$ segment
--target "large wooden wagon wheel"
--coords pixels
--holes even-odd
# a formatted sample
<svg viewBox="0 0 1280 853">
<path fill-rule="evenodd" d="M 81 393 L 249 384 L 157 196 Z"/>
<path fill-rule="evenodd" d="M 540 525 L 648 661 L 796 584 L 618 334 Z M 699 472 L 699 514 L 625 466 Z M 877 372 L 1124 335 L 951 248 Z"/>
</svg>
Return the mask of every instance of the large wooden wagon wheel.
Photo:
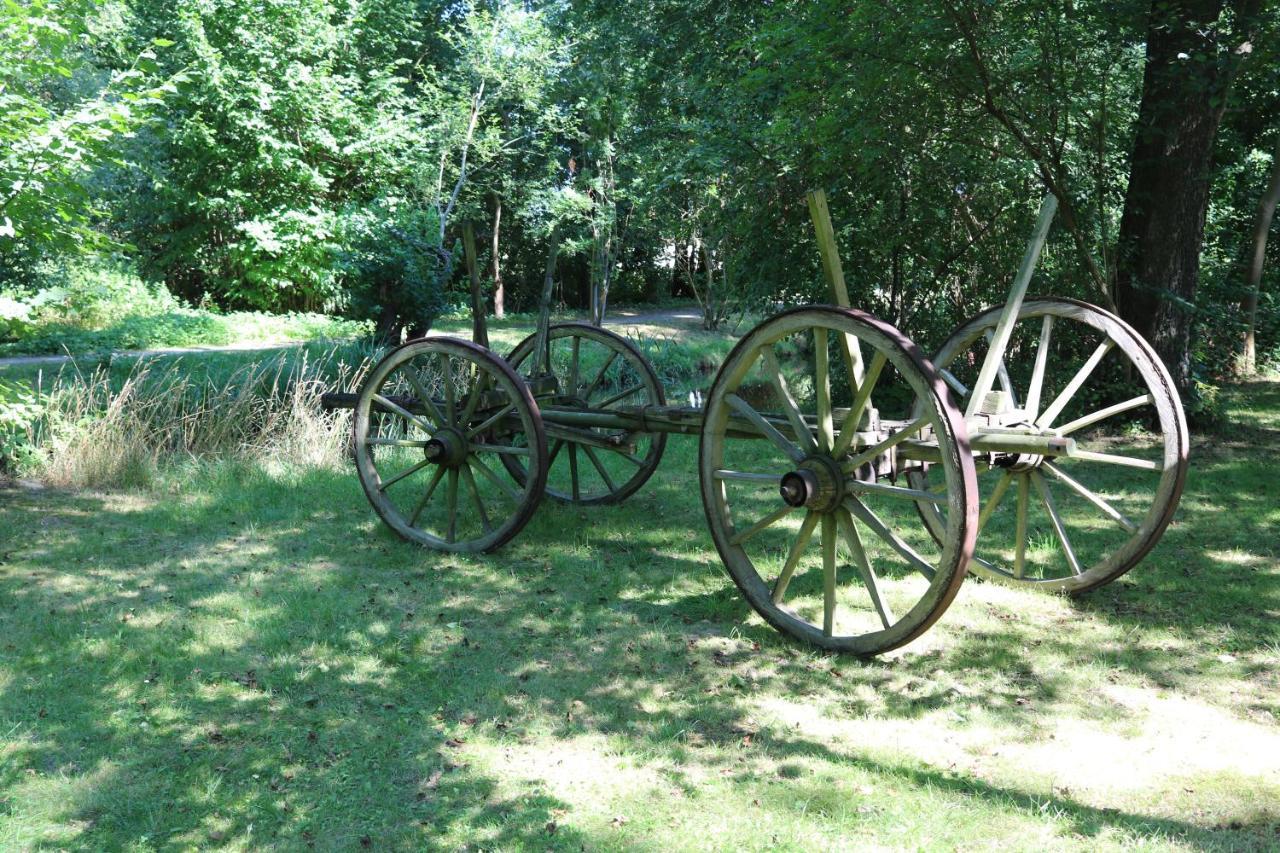
<svg viewBox="0 0 1280 853">
<path fill-rule="evenodd" d="M 752 607 L 776 629 L 828 650 L 871 655 L 903 645 L 924 632 L 943 613 L 959 589 L 973 550 L 977 511 L 974 468 L 962 419 L 936 372 L 902 333 L 860 311 L 814 306 L 780 314 L 749 333 L 730 354 L 710 391 L 701 438 L 699 470 L 704 506 L 712 536 L 730 574 Z M 947 487 L 926 495 L 892 482 L 890 467 L 896 448 L 908 441 L 937 450 L 936 475 Z M 919 498 L 935 507 L 945 532 L 939 545 L 920 529 L 914 506 Z M 915 398 L 925 401 L 918 415 L 911 412 Z"/>
<path fill-rule="evenodd" d="M 1076 439 L 1077 453 L 1051 460 L 1036 456 L 1001 454 L 978 460 L 983 504 L 977 550 L 971 569 L 981 576 L 1018 585 L 1076 593 L 1095 588 L 1116 578 L 1143 559 L 1173 519 L 1188 468 L 1188 435 L 1182 408 L 1168 372 L 1150 347 L 1127 323 L 1096 307 L 1069 299 L 1028 299 L 1021 307 L 994 393 L 979 409 L 994 426 Z M 959 328 L 941 347 L 934 361 L 958 396 L 967 403 L 973 379 L 986 354 L 987 341 L 1001 319 L 1002 309 L 992 308 Z M 935 538 L 948 535 L 942 519 L 930 503 L 920 503 L 920 513 Z M 926 490 L 939 479 L 932 471 L 911 474 L 912 487 Z"/>
<path fill-rule="evenodd" d="M 532 384 L 540 387 L 538 398 L 540 409 L 608 412 L 628 408 L 666 405 L 661 382 L 648 360 L 631 342 L 612 332 L 584 323 L 565 323 L 549 327 L 546 372 L 556 380 L 543 393 L 538 381 L 537 334 L 524 339 L 512 352 L 507 361 Z M 633 495 L 656 471 L 668 440 L 666 433 L 613 431 L 602 429 L 582 429 L 559 436 L 553 428 L 549 437 L 550 456 L 546 493 L 555 500 L 583 504 L 613 504 Z M 523 460 L 510 456 L 503 460 L 518 482 L 524 482 Z"/>
<path fill-rule="evenodd" d="M 401 536 L 434 549 L 457 552 L 489 552 L 513 538 L 529 520 L 541 499 L 547 468 L 547 446 L 540 413 L 525 383 L 499 356 L 469 342 L 445 338 L 431 338 L 410 342 L 392 351 L 374 367 L 359 394 L 354 417 L 355 462 L 361 483 L 377 514 Z M 527 477 L 522 485 L 513 484 L 502 471 L 502 460 L 519 457 Z"/>
</svg>

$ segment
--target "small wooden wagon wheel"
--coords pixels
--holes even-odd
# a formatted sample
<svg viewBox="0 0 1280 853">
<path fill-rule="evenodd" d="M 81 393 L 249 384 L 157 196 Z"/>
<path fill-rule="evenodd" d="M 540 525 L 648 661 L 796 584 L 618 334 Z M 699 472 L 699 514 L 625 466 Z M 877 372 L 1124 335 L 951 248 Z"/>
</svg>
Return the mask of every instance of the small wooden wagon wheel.
<svg viewBox="0 0 1280 853">
<path fill-rule="evenodd" d="M 540 413 L 524 382 L 500 357 L 472 343 L 448 338 L 430 338 L 411 342 L 392 351 L 374 367 L 359 394 L 354 417 L 355 460 L 360 481 L 376 513 L 401 536 L 434 549 L 456 552 L 482 552 L 496 549 L 516 535 L 529 520 L 541 499 L 547 468 L 547 446 Z M 501 470 L 501 460 L 519 457 L 527 477 L 518 487 Z"/>
<path fill-rule="evenodd" d="M 974 468 L 961 413 L 954 407 L 942 381 L 913 344 L 894 328 L 856 310 L 819 306 L 790 311 L 770 319 L 749 333 L 730 354 L 710 391 L 701 438 L 699 470 L 704 506 L 712 536 L 728 571 L 752 607 L 778 630 L 825 649 L 871 655 L 901 646 L 923 633 L 946 609 L 961 585 L 973 548 L 977 511 Z M 891 482 L 897 447 L 913 441 L 940 459 L 933 470 L 947 488 L 927 495 Z M 914 506 L 918 498 L 933 504 L 946 531 L 939 545 L 920 529 Z M 918 415 L 911 415 L 915 398 L 926 401 Z"/>
<path fill-rule="evenodd" d="M 651 364 L 631 342 L 612 332 L 584 323 L 565 323 L 549 327 L 547 371 L 554 381 L 543 390 L 534 356 L 539 335 L 533 335 L 519 343 L 507 361 L 536 388 L 540 408 L 600 412 L 616 411 L 623 408 L 666 405 L 663 388 Z M 654 432 L 622 432 L 601 429 L 559 430 L 548 426 L 550 454 L 546 493 L 555 500 L 583 504 L 615 504 L 634 494 L 656 472 L 666 445 L 667 434 Z M 518 482 L 524 482 L 523 460 L 511 456 L 503 460 Z"/>
<path fill-rule="evenodd" d="M 1183 411 L 1169 374 L 1150 346 L 1129 325 L 1102 309 L 1069 299 L 1040 298 L 1024 301 L 994 391 L 977 415 L 997 428 L 1065 436 L 1077 441 L 1077 453 L 1051 460 L 1030 455 L 1002 454 L 979 460 L 979 484 L 983 499 L 973 571 L 981 576 L 1018 585 L 1076 593 L 1096 588 L 1124 574 L 1149 552 L 1173 518 L 1188 468 L 1188 435 Z M 933 360 L 965 406 L 972 378 L 985 355 L 988 337 L 1001 319 L 1001 308 L 992 308 L 954 331 Z M 920 514 L 935 538 L 948 535 L 932 504 L 920 504 Z M 938 478 L 932 472 L 911 474 L 912 487 L 927 490 Z"/>
</svg>

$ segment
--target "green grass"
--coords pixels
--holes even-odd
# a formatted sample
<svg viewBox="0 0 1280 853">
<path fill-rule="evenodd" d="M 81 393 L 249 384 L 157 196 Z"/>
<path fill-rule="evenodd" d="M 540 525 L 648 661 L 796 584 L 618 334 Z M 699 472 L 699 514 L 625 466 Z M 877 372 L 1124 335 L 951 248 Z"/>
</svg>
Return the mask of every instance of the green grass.
<svg viewBox="0 0 1280 853">
<path fill-rule="evenodd" d="M 658 476 L 625 506 L 584 510 L 546 502 L 518 539 L 492 557 L 461 558 L 428 553 L 399 541 L 373 517 L 349 468 L 230 460 L 165 468 L 143 492 L 8 490 L 0 502 L 0 848 L 150 849 L 199 847 L 669 849 L 1057 848 L 1274 849 L 1280 839 L 1280 565 L 1277 556 L 1280 384 L 1263 381 L 1223 392 L 1233 429 L 1197 440 L 1181 516 L 1145 563 L 1120 581 L 1077 602 L 970 581 L 940 624 L 908 649 L 869 663 L 817 655 L 784 640 L 751 615 L 724 574 L 705 529 L 695 478 L 696 442 L 673 436 Z"/>
<path fill-rule="evenodd" d="M 315 314 L 272 315 L 255 312 L 215 313 L 199 309 L 175 308 L 162 313 L 140 316 L 126 316 L 100 328 L 86 328 L 76 323 L 50 322 L 35 325 L 17 341 L 0 344 L 0 357 L 101 353 L 117 350 L 136 350 L 191 347 L 273 345 L 293 341 L 352 338 L 366 334 L 370 324 Z"/>
<path fill-rule="evenodd" d="M 258 312 L 220 312 L 189 306 L 169 293 L 162 285 L 144 282 L 130 270 L 102 261 L 52 269 L 45 273 L 45 287 L 34 292 L 0 295 L 0 357 L 108 353 L 112 351 L 215 346 L 254 346 L 323 339 L 347 339 L 367 335 L 372 325 L 314 313 L 269 314 Z"/>
</svg>

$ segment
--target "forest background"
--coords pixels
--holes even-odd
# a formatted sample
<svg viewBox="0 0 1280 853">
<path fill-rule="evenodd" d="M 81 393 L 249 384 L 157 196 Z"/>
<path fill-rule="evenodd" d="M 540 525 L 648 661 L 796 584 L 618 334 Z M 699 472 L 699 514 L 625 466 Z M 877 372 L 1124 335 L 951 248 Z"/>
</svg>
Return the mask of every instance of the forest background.
<svg viewBox="0 0 1280 853">
<path fill-rule="evenodd" d="M 62 0 L 7 1 L 0 11 L 0 337 L 16 342 L 115 299 L 220 312 L 317 312 L 368 321 L 384 339 L 427 329 L 444 312 L 468 310 L 470 295 L 462 239 L 471 232 L 486 312 L 531 311 L 550 267 L 560 303 L 602 317 L 609 304 L 696 296 L 710 328 L 747 311 L 824 299 L 825 286 L 808 227 L 804 190 L 820 186 L 829 192 L 855 304 L 899 326 L 929 349 L 960 321 L 1002 297 L 1043 193 L 1055 192 L 1063 206 L 1035 290 L 1112 306 L 1151 339 L 1173 371 L 1194 413 L 1213 416 L 1215 380 L 1280 364 L 1280 277 L 1263 263 L 1280 181 L 1280 68 L 1275 40 L 1280 10 L 1257 0 L 967 2 L 791 0 L 764 3 L 705 0 L 462 2 L 455 0 Z"/>
</svg>

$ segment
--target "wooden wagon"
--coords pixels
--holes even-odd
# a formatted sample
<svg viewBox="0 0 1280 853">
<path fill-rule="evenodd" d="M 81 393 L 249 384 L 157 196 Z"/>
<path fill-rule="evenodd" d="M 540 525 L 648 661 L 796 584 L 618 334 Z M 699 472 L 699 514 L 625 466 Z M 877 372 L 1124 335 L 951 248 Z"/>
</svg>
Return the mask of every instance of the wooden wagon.
<svg viewBox="0 0 1280 853">
<path fill-rule="evenodd" d="M 375 511 L 397 534 L 431 549 L 483 553 L 503 546 L 525 526 L 544 497 L 576 504 L 611 504 L 635 494 L 659 467 L 669 433 L 700 436 L 698 478 L 709 531 L 726 568 L 750 605 L 777 630 L 824 649 L 870 656 L 909 643 L 939 619 L 969 571 L 1010 584 L 1076 593 L 1108 583 L 1138 563 L 1159 540 L 1177 506 L 1188 464 L 1188 437 L 1182 408 L 1168 373 L 1147 343 L 1128 325 L 1102 309 L 1070 299 L 1025 297 L 1058 204 L 1048 197 L 1006 301 L 960 326 L 930 360 L 899 329 L 851 307 L 824 197 L 814 192 L 809 202 L 835 304 L 792 309 L 764 321 L 743 337 L 722 365 L 702 408 L 668 406 L 656 371 L 634 343 L 612 332 L 582 323 L 550 324 L 547 293 L 536 332 L 505 357 L 467 341 L 433 336 L 392 349 L 371 371 L 356 395 L 327 395 L 326 407 L 354 409 L 354 456 L 359 479 Z"/>
</svg>

